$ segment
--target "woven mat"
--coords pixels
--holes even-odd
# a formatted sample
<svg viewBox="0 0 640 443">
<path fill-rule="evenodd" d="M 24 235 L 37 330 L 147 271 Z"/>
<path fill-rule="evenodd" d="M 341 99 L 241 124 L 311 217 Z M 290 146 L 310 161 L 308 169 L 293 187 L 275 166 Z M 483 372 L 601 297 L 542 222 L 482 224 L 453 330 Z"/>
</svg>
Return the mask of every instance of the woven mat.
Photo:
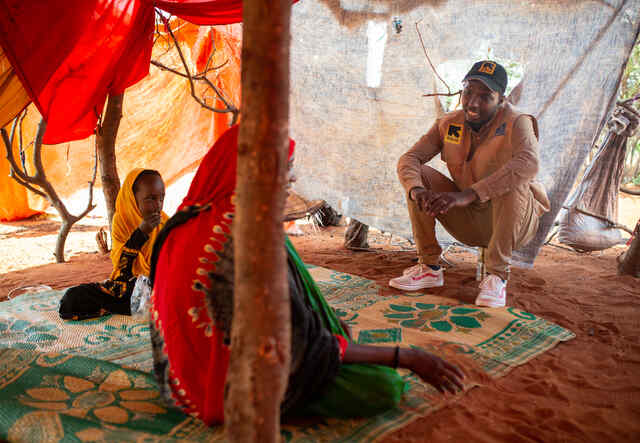
<svg viewBox="0 0 640 443">
<path fill-rule="evenodd" d="M 214 441 L 223 439 L 222 427 L 208 428 L 197 420 L 165 407 L 161 401 L 154 378 L 150 373 L 152 366 L 148 325 L 129 317 L 113 316 L 77 322 L 64 322 L 57 317 L 57 303 L 63 292 L 51 291 L 46 293 L 28 294 L 0 304 L 0 438 L 12 441 L 132 441 L 147 440 Z M 351 325 L 354 337 L 360 343 L 394 346 L 399 343 L 443 353 L 457 361 L 467 362 L 487 377 L 498 377 L 563 341 L 573 338 L 573 333 L 534 315 L 515 309 L 480 309 L 474 306 L 460 305 L 454 300 L 427 295 L 399 295 L 380 297 L 376 284 L 366 279 L 318 267 L 309 268 L 328 300 L 344 320 Z M 410 373 L 402 372 L 410 387 L 398 408 L 369 419 L 348 420 L 324 419 L 282 426 L 284 441 L 373 441 L 459 398 L 464 394 L 444 397 Z M 468 377 L 465 389 L 481 384 L 479 377 Z"/>
</svg>

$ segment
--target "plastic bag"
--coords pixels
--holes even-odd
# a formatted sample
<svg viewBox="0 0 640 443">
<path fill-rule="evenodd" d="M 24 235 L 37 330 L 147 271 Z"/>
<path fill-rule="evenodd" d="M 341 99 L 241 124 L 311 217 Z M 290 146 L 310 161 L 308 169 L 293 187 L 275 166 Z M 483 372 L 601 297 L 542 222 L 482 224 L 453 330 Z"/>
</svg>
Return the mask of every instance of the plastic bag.
<svg viewBox="0 0 640 443">
<path fill-rule="evenodd" d="M 149 319 L 149 300 L 151 292 L 151 287 L 149 278 L 143 275 L 137 277 L 131 297 L 130 303 L 131 316 L 141 319 Z"/>
</svg>

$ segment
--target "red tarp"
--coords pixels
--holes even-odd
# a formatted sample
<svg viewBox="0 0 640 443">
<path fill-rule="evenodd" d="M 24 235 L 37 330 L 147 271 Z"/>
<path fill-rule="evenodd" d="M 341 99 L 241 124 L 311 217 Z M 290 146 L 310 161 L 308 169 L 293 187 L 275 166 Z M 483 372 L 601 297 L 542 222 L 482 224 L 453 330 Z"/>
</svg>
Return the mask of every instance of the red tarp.
<svg viewBox="0 0 640 443">
<path fill-rule="evenodd" d="M 102 112 L 107 95 L 122 93 L 128 87 L 138 82 L 148 74 L 155 22 L 154 6 L 199 25 L 214 25 L 240 22 L 242 18 L 242 0 L 54 0 L 47 1 L 0 0 L 3 12 L 0 16 L 0 43 L 31 98 L 48 124 L 44 139 L 46 145 L 87 138 L 94 132 L 98 115 Z"/>
<path fill-rule="evenodd" d="M 214 113 L 204 108 L 193 99 L 187 79 L 152 66 L 149 75 L 128 89 L 124 97 L 123 112 L 115 148 L 118 167 L 121 177 L 133 168 L 140 167 L 158 170 L 168 185 L 185 173 L 196 168 L 201 158 L 215 141 L 229 126 L 230 114 Z M 240 65 L 242 24 L 201 27 L 175 18 L 171 24 L 189 66 L 195 66 L 200 73 L 211 55 L 210 66 L 222 66 L 207 74 L 208 79 L 237 107 L 240 103 Z M 77 214 L 86 201 L 87 183 L 91 178 L 94 159 L 95 139 L 93 135 L 85 139 L 56 145 L 42 145 L 42 161 L 46 175 L 60 197 L 64 198 L 70 212 Z M 46 208 L 49 203 L 9 178 L 9 162 L 0 155 L 0 221 L 13 220 L 28 217 Z M 41 116 L 34 106 L 30 106 L 23 123 L 23 136 L 28 170 L 33 174 L 32 155 L 33 141 Z M 171 67 L 184 70 L 172 42 L 165 38 L 158 38 L 153 49 L 152 59 L 157 60 Z M 201 98 L 212 94 L 202 85 L 197 85 L 196 92 Z M 224 106 L 208 97 L 208 103 L 217 107 Z M 15 158 L 19 159 L 17 139 L 14 144 Z M 99 173 L 96 186 L 101 186 Z M 101 201 L 98 193 L 94 196 Z"/>
</svg>

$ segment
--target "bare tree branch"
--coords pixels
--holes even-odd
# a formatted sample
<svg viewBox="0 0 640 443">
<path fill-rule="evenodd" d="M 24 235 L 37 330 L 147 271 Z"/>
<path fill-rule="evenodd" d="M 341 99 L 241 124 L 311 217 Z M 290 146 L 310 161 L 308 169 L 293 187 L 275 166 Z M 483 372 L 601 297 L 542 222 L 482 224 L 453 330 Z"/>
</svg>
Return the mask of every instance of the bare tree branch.
<svg viewBox="0 0 640 443">
<path fill-rule="evenodd" d="M 442 96 L 446 96 L 448 97 L 455 96 L 461 94 L 462 91 L 458 91 L 454 93 L 439 93 L 423 94 L 423 97 Z"/>
<path fill-rule="evenodd" d="M 228 60 L 221 64 L 213 67 L 209 67 L 215 53 L 215 46 L 207 61 L 205 68 L 202 72 L 194 75 L 191 73 L 186 59 L 177 39 L 169 23 L 169 21 L 161 12 L 157 11 L 157 14 L 164 23 L 168 33 L 172 40 L 182 63 L 185 71 L 184 73 L 176 69 L 167 66 L 160 62 L 155 60 L 151 60 L 151 64 L 161 69 L 188 79 L 189 81 L 191 96 L 204 108 L 216 113 L 233 113 L 231 125 L 235 124 L 239 115 L 239 111 L 224 95 L 222 91 L 218 88 L 207 78 L 206 74 L 221 68 L 227 64 Z M 223 109 L 214 107 L 209 105 L 195 93 L 195 81 L 202 81 L 215 92 L 216 96 L 225 106 Z"/>
<path fill-rule="evenodd" d="M 20 128 L 19 141 L 22 154 L 22 121 L 26 111 L 14 119 L 10 137 L 4 128 L 0 129 L 6 152 L 6 157 L 10 166 L 10 175 L 16 182 L 35 194 L 47 199 L 60 215 L 62 222 L 58 235 L 54 254 L 57 262 L 64 262 L 64 245 L 68 234 L 73 224 L 82 218 L 95 207 L 93 203 L 93 190 L 97 174 L 97 146 L 95 156 L 92 179 L 89 183 L 89 200 L 85 209 L 80 215 L 76 216 L 70 214 L 65 205 L 58 195 L 51 183 L 47 180 L 41 157 L 43 136 L 46 129 L 46 123 L 43 118 L 39 123 L 33 149 L 33 163 L 35 170 L 33 177 L 26 172 L 26 160 L 22 162 L 23 169 L 17 164 L 13 154 L 13 143 L 16 127 Z"/>
<path fill-rule="evenodd" d="M 424 53 L 431 68 L 439 80 L 444 84 L 447 89 L 449 96 L 454 95 L 456 94 L 451 94 L 451 91 L 449 86 L 448 85 L 442 78 L 438 73 L 430 59 L 427 53 L 426 48 L 424 44 L 422 36 L 419 29 L 418 24 L 423 20 L 416 22 L 415 25 Z M 429 96 L 431 95 L 427 95 L 425 96 Z"/>
<path fill-rule="evenodd" d="M 151 59 L 150 63 L 155 66 L 162 70 L 168 71 L 180 76 L 184 78 L 188 78 L 190 76 L 177 70 L 169 67 L 160 62 Z M 214 71 L 223 67 L 228 63 L 228 59 L 226 61 L 219 65 L 212 67 L 207 70 L 203 71 L 203 72 L 191 77 L 194 80 L 203 80 L 206 73 Z"/>
<path fill-rule="evenodd" d="M 21 116 L 20 115 L 19 124 L 19 150 L 22 166 L 25 173 L 27 173 L 26 158 L 23 145 L 23 121 L 27 114 L 27 112 L 28 108 L 25 108 L 25 109 Z"/>
<path fill-rule="evenodd" d="M 207 77 L 203 77 L 203 81 L 212 89 L 216 92 L 216 94 L 225 105 L 229 109 L 230 109 L 233 114 L 233 118 L 231 124 L 233 126 L 236 122 L 238 117 L 239 111 L 229 102 L 228 102 L 224 95 Z"/>
<path fill-rule="evenodd" d="M 12 168 L 9 175 L 12 178 L 21 185 L 23 186 L 32 192 L 48 200 L 49 200 L 48 196 L 43 192 L 35 188 L 28 183 L 19 178 L 16 174 L 15 174 L 13 169 Z"/>
<path fill-rule="evenodd" d="M 13 155 L 13 142 L 18 121 L 18 118 L 15 118 L 11 130 L 11 135 L 9 136 L 4 128 L 0 129 L 5 146 L 5 157 L 8 161 L 10 166 L 10 171 L 16 175 L 12 178 L 18 177 L 24 182 L 30 182 L 33 178 L 29 176 L 21 170 L 17 164 Z"/>
</svg>

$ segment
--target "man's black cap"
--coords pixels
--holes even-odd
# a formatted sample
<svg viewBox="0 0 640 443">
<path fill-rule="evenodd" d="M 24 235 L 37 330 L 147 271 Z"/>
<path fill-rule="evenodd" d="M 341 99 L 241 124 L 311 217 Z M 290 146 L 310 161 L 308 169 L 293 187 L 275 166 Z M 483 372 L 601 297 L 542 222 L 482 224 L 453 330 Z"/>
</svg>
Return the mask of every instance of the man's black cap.
<svg viewBox="0 0 640 443">
<path fill-rule="evenodd" d="M 507 86 L 508 80 L 506 71 L 503 66 L 496 62 L 487 60 L 483 60 L 475 63 L 469 72 L 465 76 L 463 81 L 470 80 L 478 80 L 484 83 L 490 89 L 504 95 Z"/>
</svg>

